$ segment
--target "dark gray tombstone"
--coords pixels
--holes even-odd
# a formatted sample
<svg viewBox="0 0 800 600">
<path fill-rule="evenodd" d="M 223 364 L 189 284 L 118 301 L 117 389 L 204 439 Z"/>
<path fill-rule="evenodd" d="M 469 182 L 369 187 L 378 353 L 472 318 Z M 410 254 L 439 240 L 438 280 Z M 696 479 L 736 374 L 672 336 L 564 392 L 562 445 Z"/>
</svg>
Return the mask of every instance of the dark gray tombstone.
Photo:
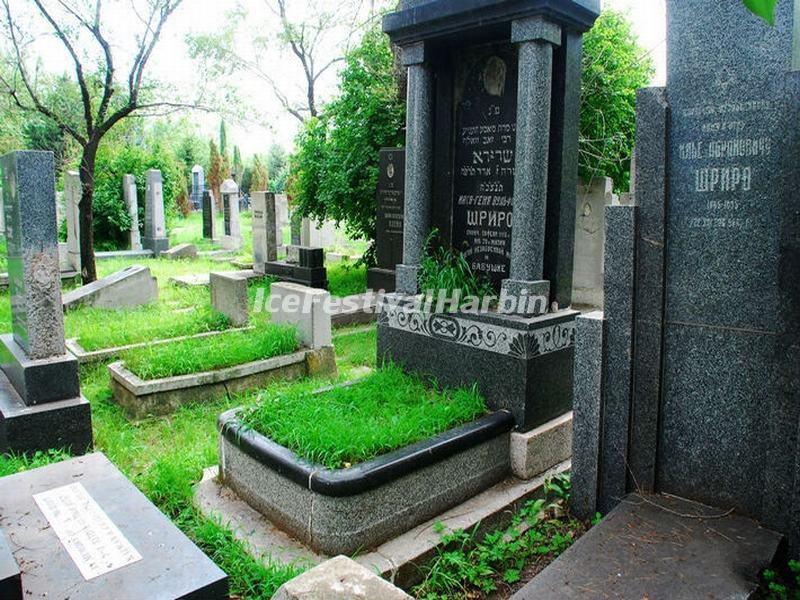
<svg viewBox="0 0 800 600">
<path fill-rule="evenodd" d="M 203 237 L 206 239 L 215 239 L 216 235 L 216 211 L 215 202 L 213 194 L 210 190 L 204 190 L 202 198 Z"/>
<path fill-rule="evenodd" d="M 91 414 L 88 402 L 80 395 L 77 360 L 66 352 L 65 344 L 57 240 L 55 207 L 54 154 L 47 152 L 15 152 L 3 156 L 0 162 L 2 171 L 13 334 L 0 336 L 0 435 L 0 453 L 16 452 L 27 453 L 53 448 L 70 448 L 74 454 L 84 453 L 92 444 Z"/>
<path fill-rule="evenodd" d="M 196 210 L 201 208 L 205 190 L 205 172 L 201 165 L 195 165 L 192 170 L 192 184 L 191 199 L 193 207 Z"/>
<path fill-rule="evenodd" d="M 605 510 L 624 493 L 636 489 L 660 491 L 739 511 L 789 536 L 796 555 L 800 549 L 800 335 L 800 168 L 800 75 L 796 70 L 796 2 L 778 1 L 774 28 L 749 13 L 741 3 L 668 0 L 668 82 L 666 90 L 644 90 L 639 94 L 636 173 L 637 233 L 628 252 L 635 246 L 634 280 L 617 306 L 633 305 L 632 315 L 607 318 L 607 340 L 621 340 L 633 330 L 634 340 L 608 348 L 607 361 L 616 378 L 604 392 L 605 428 L 611 427 L 627 440 L 621 448 L 604 440 L 597 463 L 624 462 L 627 466 L 603 478 L 598 495 Z M 609 403 L 624 410 L 606 409 Z"/>
<path fill-rule="evenodd" d="M 95 453 L 0 479 L 0 506 L 3 516 L 2 529 L 10 541 L 17 561 L 24 566 L 21 581 L 24 598 L 189 598 L 228 599 L 228 577 L 133 485 L 103 454 Z"/>
<path fill-rule="evenodd" d="M 277 260 L 276 218 L 275 193 L 257 191 L 251 193 L 252 208 L 253 256 L 253 268 L 257 273 L 264 274 L 265 270 L 265 263 Z"/>
<path fill-rule="evenodd" d="M 375 244 L 376 266 L 368 270 L 368 289 L 391 292 L 395 291 L 395 265 L 402 263 L 405 174 L 405 153 L 403 148 L 387 148 L 380 151 L 378 184 L 376 197 L 377 203 L 376 235 Z"/>
<path fill-rule="evenodd" d="M 577 152 L 581 73 L 582 37 L 599 15 L 599 0 L 533 0 L 514 2 L 494 0 L 435 0 L 420 2 L 404 0 L 397 11 L 384 17 L 384 29 L 401 49 L 403 65 L 408 68 L 408 105 L 406 134 L 403 239 L 403 262 L 396 267 L 397 296 L 387 299 L 389 306 L 378 321 L 378 357 L 430 376 L 447 385 L 477 385 L 492 409 L 510 409 L 522 431 L 528 431 L 569 411 L 572 405 L 572 370 L 576 311 L 571 310 L 574 229 L 577 182 Z M 426 242 L 436 228 L 439 244 L 460 251 L 477 275 L 487 278 L 500 298 L 499 310 L 445 315 L 398 308 L 398 304 L 412 303 L 419 290 L 419 273 Z"/>
</svg>

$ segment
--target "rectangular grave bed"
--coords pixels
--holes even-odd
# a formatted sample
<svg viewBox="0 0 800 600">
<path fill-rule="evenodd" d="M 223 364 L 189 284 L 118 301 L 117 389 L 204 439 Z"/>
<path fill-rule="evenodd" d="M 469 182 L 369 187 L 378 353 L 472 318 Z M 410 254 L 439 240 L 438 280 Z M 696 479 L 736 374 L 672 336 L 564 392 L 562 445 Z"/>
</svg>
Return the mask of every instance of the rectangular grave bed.
<svg viewBox="0 0 800 600">
<path fill-rule="evenodd" d="M 132 419 L 171 414 L 180 406 L 217 399 L 226 395 L 260 387 L 276 380 L 285 380 L 336 373 L 335 354 L 332 346 L 315 349 L 303 349 L 298 352 L 211 371 L 150 380 L 144 380 L 126 368 L 123 360 L 108 365 L 114 399 Z"/>
<path fill-rule="evenodd" d="M 509 437 L 514 425 L 513 415 L 506 411 L 498 411 L 347 468 L 331 468 L 308 460 L 257 431 L 234 409 L 221 415 L 218 424 L 220 432 L 220 476 L 223 482 L 255 509 L 315 551 L 329 555 L 350 554 L 377 546 L 479 493 L 503 479 L 509 472 Z"/>
</svg>

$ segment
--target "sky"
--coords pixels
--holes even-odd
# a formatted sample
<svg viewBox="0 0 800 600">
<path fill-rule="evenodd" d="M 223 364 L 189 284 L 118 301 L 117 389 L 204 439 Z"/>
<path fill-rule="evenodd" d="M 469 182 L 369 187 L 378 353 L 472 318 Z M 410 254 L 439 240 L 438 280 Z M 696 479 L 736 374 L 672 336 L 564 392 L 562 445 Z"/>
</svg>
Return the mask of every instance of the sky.
<svg viewBox="0 0 800 600">
<path fill-rule="evenodd" d="M 211 32 L 225 21 L 225 15 L 239 3 L 251 10 L 260 11 L 259 16 L 244 23 L 246 30 L 241 41 L 247 45 L 247 36 L 265 34 L 259 27 L 270 14 L 263 12 L 264 0 L 184 0 L 183 4 L 169 20 L 150 64 L 152 75 L 161 81 L 169 82 L 179 92 L 189 95 L 199 87 L 201 96 L 205 90 L 224 96 L 226 86 L 233 86 L 254 110 L 267 116 L 268 127 L 253 122 L 228 124 L 228 140 L 240 147 L 244 155 L 266 152 L 272 143 L 279 143 L 289 150 L 299 122 L 283 110 L 266 83 L 245 73 L 231 81 L 199 80 L 196 65 L 189 55 L 186 41 L 187 35 Z M 656 69 L 653 85 L 663 85 L 666 77 L 665 0 L 604 0 L 604 7 L 628 12 L 641 45 L 652 55 Z M 295 58 L 290 53 L 277 50 L 262 58 L 265 68 L 289 95 L 299 93 L 304 82 Z M 125 0 L 106 0 L 105 4 L 114 39 L 131 39 L 129 23 L 119 20 L 128 4 Z M 37 46 L 37 52 L 47 70 L 63 71 L 68 59 L 59 45 L 55 41 Z M 198 124 L 200 133 L 208 137 L 218 135 L 219 116 L 196 113 L 193 118 Z M 335 92 L 336 73 L 332 71 L 321 82 L 321 95 L 324 100 Z M 308 4 L 306 0 L 289 0 L 301 13 Z M 335 5 L 336 0 L 315 0 L 320 6 Z M 120 56 L 131 53 L 124 46 L 114 49 Z"/>
</svg>

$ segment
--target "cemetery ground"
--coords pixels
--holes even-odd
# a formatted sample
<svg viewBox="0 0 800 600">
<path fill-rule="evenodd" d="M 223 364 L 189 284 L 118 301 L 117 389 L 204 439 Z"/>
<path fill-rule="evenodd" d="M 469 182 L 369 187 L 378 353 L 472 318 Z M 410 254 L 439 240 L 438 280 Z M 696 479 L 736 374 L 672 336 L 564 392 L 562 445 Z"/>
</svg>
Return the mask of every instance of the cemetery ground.
<svg viewBox="0 0 800 600">
<path fill-rule="evenodd" d="M 178 409 L 173 415 L 132 422 L 114 402 L 107 367 L 114 357 L 80 366 L 81 389 L 92 405 L 95 450 L 102 452 L 230 576 L 232 595 L 249 598 L 268 598 L 284 582 L 311 566 L 302 562 L 287 564 L 267 558 L 255 560 L 227 528 L 202 516 L 193 504 L 194 487 L 207 467 L 218 464 L 217 417 L 235 407 L 251 407 L 265 431 L 280 425 L 256 405 L 278 395 L 298 397 L 325 386 L 371 376 L 376 362 L 376 327 L 355 326 L 335 330 L 334 337 L 338 374 L 335 379 L 313 378 L 290 382 L 276 382 L 264 388 Z M 554 504 L 541 501 L 527 505 L 510 526 L 479 539 L 477 532 L 441 531 L 449 551 L 440 553 L 426 569 L 426 578 L 415 593 L 424 598 L 490 597 L 498 588 L 509 592 L 517 582 L 526 579 L 566 548 L 583 528 L 578 522 L 562 518 L 565 481 L 550 488 Z M 202 257 L 194 260 L 110 259 L 97 262 L 102 277 L 138 263 L 149 268 L 159 283 L 159 302 L 139 308 L 115 310 L 81 307 L 65 313 L 66 338 L 76 338 L 84 349 L 101 349 L 231 328 L 226 319 L 210 308 L 208 287 L 179 287 L 169 282 L 171 276 L 236 269 L 230 263 Z M 358 414 L 343 414 L 327 439 L 317 439 L 307 454 L 327 463 L 361 461 L 390 448 L 398 447 L 445 430 L 485 412 L 481 399 L 468 389 L 455 393 L 460 410 L 457 414 L 402 405 L 424 394 L 417 381 L 405 382 L 400 374 L 391 371 L 369 378 L 356 399 L 378 419 L 406 419 L 405 435 L 396 436 L 396 427 L 383 427 L 383 449 L 358 442 L 376 433 L 363 425 Z M 209 351 L 207 342 L 180 342 L 145 348 L 122 355 L 142 377 L 161 377 L 254 359 L 254 339 L 270 333 L 268 312 L 250 312 L 250 330 L 244 333 L 231 332 Z M 366 270 L 338 263 L 329 267 L 331 293 L 340 296 L 365 291 Z M 66 459 L 67 455 L 55 450 L 27 460 L 18 457 L 0 458 L 0 477 Z M 0 292 L 0 329 L 11 330 L 8 290 Z M 376 389 L 392 390 L 394 401 L 381 406 L 369 405 Z M 277 353 L 292 351 L 296 345 L 277 329 Z M 302 407 L 281 426 L 291 428 L 306 419 Z M 251 307 L 260 287 L 270 283 L 255 281 L 248 288 Z M 333 405 L 341 400 L 342 391 L 329 395 Z M 334 457 L 338 447 L 344 447 L 351 453 Z M 184 232 L 185 238 L 194 243 L 193 235 Z"/>
</svg>

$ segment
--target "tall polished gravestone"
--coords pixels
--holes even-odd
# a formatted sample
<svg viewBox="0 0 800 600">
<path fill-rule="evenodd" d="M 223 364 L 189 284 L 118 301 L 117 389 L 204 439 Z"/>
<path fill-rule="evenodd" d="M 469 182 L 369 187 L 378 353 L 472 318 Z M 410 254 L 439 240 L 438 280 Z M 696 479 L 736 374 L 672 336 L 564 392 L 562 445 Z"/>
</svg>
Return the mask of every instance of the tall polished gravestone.
<svg viewBox="0 0 800 600">
<path fill-rule="evenodd" d="M 607 261 L 610 243 L 629 247 L 616 272 L 617 284 L 610 286 L 611 269 L 606 265 L 606 304 L 604 318 L 580 324 L 598 342 L 576 361 L 576 372 L 600 372 L 576 406 L 576 423 L 587 415 L 600 415 L 601 438 L 575 445 L 573 490 L 576 511 L 583 515 L 611 509 L 625 493 L 637 489 L 665 492 L 746 514 L 789 536 L 796 555 L 800 550 L 800 239 L 800 85 L 797 21 L 800 7 L 795 0 L 778 0 L 774 28 L 751 15 L 739 1 L 668 0 L 668 87 L 639 91 L 637 116 L 636 208 L 607 233 Z"/>
<path fill-rule="evenodd" d="M 205 172 L 201 165 L 195 165 L 192 170 L 192 184 L 191 199 L 194 211 L 201 209 L 205 188 Z"/>
<path fill-rule="evenodd" d="M 217 229 L 217 214 L 214 196 L 212 191 L 206 189 L 203 193 L 202 202 L 203 237 L 206 239 L 216 240 L 218 236 Z"/>
<path fill-rule="evenodd" d="M 151 169 L 146 172 L 146 188 L 145 221 L 143 245 L 145 249 L 152 250 L 156 256 L 169 249 L 169 242 L 166 231 L 165 212 L 163 193 L 162 175 L 159 170 Z"/>
<path fill-rule="evenodd" d="M 405 173 L 405 152 L 403 148 L 386 148 L 380 150 L 378 184 L 376 197 L 377 209 L 375 246 L 376 265 L 368 270 L 368 288 L 376 291 L 395 292 L 395 267 L 403 261 L 403 239 L 404 199 Z"/>
<path fill-rule="evenodd" d="M 384 29 L 402 52 L 403 63 L 408 69 L 408 102 L 403 250 L 403 263 L 397 266 L 397 296 L 386 298 L 378 321 L 378 357 L 427 374 L 447 385 L 477 385 L 492 409 L 511 409 L 521 430 L 530 430 L 570 410 L 575 312 L 571 310 L 574 227 L 577 181 L 577 150 L 581 76 L 582 34 L 592 26 L 599 13 L 598 0 L 459 0 L 406 1 L 384 19 Z M 419 272 L 427 239 L 435 228 L 439 242 L 462 253 L 475 273 L 489 280 L 500 300 L 497 311 L 432 313 L 414 308 L 414 298 L 419 292 Z"/>
<path fill-rule="evenodd" d="M 277 261 L 276 217 L 275 194 L 270 192 L 255 191 L 251 193 L 252 203 L 252 224 L 253 268 L 255 272 L 261 274 L 265 274 L 265 263 Z"/>
<path fill-rule="evenodd" d="M 223 215 L 223 222 L 221 242 L 224 249 L 229 250 L 236 250 L 240 248 L 242 243 L 240 226 L 239 195 L 239 187 L 233 179 L 227 179 L 221 184 L 220 191 L 222 197 Z"/>
<path fill-rule="evenodd" d="M 8 255 L 9 286 L 12 314 L 12 333 L 0 337 L 0 453 L 30 453 L 51 448 L 66 448 L 80 455 L 92 446 L 91 413 L 89 403 L 80 394 L 77 360 L 66 352 L 59 269 L 55 207 L 54 154 L 47 152 L 13 152 L 0 158 L 2 174 Z"/>
</svg>

